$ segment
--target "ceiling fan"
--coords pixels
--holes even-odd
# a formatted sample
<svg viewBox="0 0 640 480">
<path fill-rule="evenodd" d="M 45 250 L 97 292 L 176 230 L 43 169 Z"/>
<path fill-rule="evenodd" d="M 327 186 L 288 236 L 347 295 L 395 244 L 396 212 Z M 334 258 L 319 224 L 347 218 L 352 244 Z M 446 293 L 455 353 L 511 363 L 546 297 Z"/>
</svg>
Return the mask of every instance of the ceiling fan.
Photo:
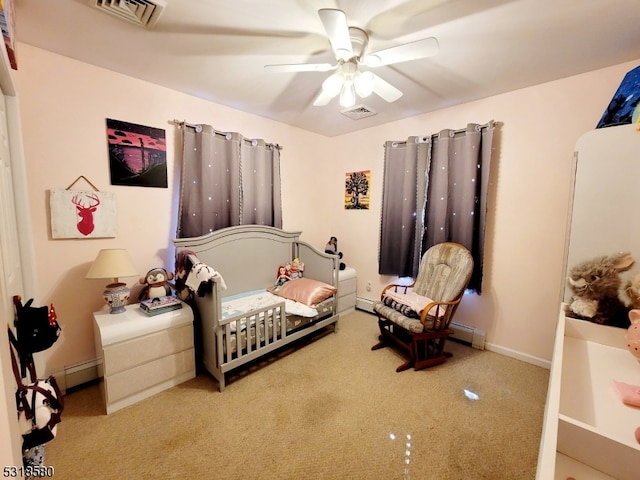
<svg viewBox="0 0 640 480">
<path fill-rule="evenodd" d="M 325 106 L 335 97 L 340 95 L 339 99 L 341 107 L 351 107 L 355 105 L 356 95 L 365 98 L 374 93 L 390 103 L 399 99 L 404 93 L 368 69 L 361 71 L 361 66 L 372 68 L 429 57 L 437 54 L 439 46 L 436 38 L 431 37 L 400 45 L 371 53 L 366 52 L 369 36 L 363 29 L 348 26 L 345 12 L 337 9 L 320 9 L 318 13 L 328 37 L 337 62 L 334 66 L 328 63 L 312 64 L 292 64 L 266 65 L 264 70 L 281 72 L 336 71 L 323 82 L 321 91 L 312 104 L 318 106 Z"/>
</svg>

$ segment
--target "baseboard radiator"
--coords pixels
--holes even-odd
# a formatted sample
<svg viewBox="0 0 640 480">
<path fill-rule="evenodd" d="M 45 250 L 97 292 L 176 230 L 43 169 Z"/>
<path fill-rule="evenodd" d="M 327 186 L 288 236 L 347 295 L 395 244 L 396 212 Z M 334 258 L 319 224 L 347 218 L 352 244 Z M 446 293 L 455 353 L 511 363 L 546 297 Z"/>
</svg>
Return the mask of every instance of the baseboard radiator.
<svg viewBox="0 0 640 480">
<path fill-rule="evenodd" d="M 99 360 L 92 360 L 78 364 L 64 367 L 64 370 L 53 373 L 61 390 L 64 394 L 68 390 L 96 380 L 99 378 L 99 372 L 98 368 L 99 364 Z"/>
<path fill-rule="evenodd" d="M 457 323 L 452 321 L 450 326 L 454 333 L 451 337 L 452 338 L 470 345 L 474 348 L 484 350 L 486 337 L 484 330 Z M 374 313 L 373 307 L 374 301 L 372 300 L 358 297 L 356 300 L 356 308 L 369 313 Z"/>
</svg>

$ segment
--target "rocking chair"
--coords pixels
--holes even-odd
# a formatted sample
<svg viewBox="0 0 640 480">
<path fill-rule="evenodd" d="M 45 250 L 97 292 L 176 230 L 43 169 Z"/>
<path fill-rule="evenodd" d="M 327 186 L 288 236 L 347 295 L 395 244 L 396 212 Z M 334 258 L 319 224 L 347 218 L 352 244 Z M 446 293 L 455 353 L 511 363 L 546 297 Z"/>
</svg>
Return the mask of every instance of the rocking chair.
<svg viewBox="0 0 640 480">
<path fill-rule="evenodd" d="M 447 337 L 453 333 L 449 326 L 470 279 L 473 269 L 473 259 L 471 253 L 462 245 L 450 241 L 431 246 L 422 257 L 417 277 L 411 285 L 392 284 L 385 287 L 381 295 L 381 300 L 375 303 L 373 308 L 378 317 L 380 332 L 380 342 L 371 348 L 375 350 L 393 344 L 405 351 L 409 359 L 395 370 L 400 372 L 412 367 L 417 370 L 443 363 L 453 354 L 443 351 Z"/>
</svg>

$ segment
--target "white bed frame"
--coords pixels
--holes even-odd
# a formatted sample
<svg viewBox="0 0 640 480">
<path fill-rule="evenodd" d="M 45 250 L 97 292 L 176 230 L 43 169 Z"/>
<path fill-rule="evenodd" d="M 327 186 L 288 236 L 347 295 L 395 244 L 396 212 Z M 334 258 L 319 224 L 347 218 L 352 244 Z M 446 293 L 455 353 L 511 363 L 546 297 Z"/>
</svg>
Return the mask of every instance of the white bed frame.
<svg viewBox="0 0 640 480">
<path fill-rule="evenodd" d="M 329 325 L 337 331 L 339 316 L 337 312 L 337 292 L 330 313 L 298 330 L 288 332 L 284 318 L 284 302 L 275 306 L 245 314 L 243 319 L 251 319 L 257 331 L 271 332 L 254 343 L 248 341 L 245 349 L 238 348 L 232 353 L 230 323 L 243 320 L 235 317 L 222 320 L 222 301 L 224 297 L 267 288 L 274 285 L 278 265 L 297 257 L 304 263 L 304 276 L 338 287 L 338 257 L 324 253 L 299 238 L 301 232 L 287 232 L 273 227 L 256 225 L 245 225 L 225 228 L 200 237 L 174 239 L 177 252 L 189 250 L 195 253 L 199 260 L 219 272 L 227 286 L 227 290 L 222 290 L 218 281 L 214 282 L 214 290 L 203 297 L 195 297 L 201 320 L 203 365 L 218 380 L 220 393 L 225 389 L 225 373 L 230 371 Z M 279 329 L 273 329 L 270 325 L 280 324 Z"/>
</svg>

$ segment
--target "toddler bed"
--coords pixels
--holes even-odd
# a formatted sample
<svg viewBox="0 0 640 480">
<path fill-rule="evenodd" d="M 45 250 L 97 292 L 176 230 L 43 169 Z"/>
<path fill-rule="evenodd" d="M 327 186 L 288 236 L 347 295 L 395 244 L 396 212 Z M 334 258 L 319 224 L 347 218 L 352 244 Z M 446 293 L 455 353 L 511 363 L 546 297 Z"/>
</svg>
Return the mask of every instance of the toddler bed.
<svg viewBox="0 0 640 480">
<path fill-rule="evenodd" d="M 339 317 L 337 311 L 338 256 L 328 255 L 299 239 L 300 232 L 288 232 L 272 227 L 256 225 L 247 225 L 225 228 L 200 237 L 175 239 L 177 255 L 190 253 L 191 265 L 207 265 L 211 273 L 206 279 L 210 288 L 198 288 L 194 299 L 201 318 L 202 356 L 203 366 L 217 379 L 221 393 L 225 387 L 225 373 L 325 327 L 332 325 L 336 332 Z M 303 278 L 289 281 L 277 289 L 273 289 L 279 266 L 298 257 L 304 265 Z"/>
</svg>

